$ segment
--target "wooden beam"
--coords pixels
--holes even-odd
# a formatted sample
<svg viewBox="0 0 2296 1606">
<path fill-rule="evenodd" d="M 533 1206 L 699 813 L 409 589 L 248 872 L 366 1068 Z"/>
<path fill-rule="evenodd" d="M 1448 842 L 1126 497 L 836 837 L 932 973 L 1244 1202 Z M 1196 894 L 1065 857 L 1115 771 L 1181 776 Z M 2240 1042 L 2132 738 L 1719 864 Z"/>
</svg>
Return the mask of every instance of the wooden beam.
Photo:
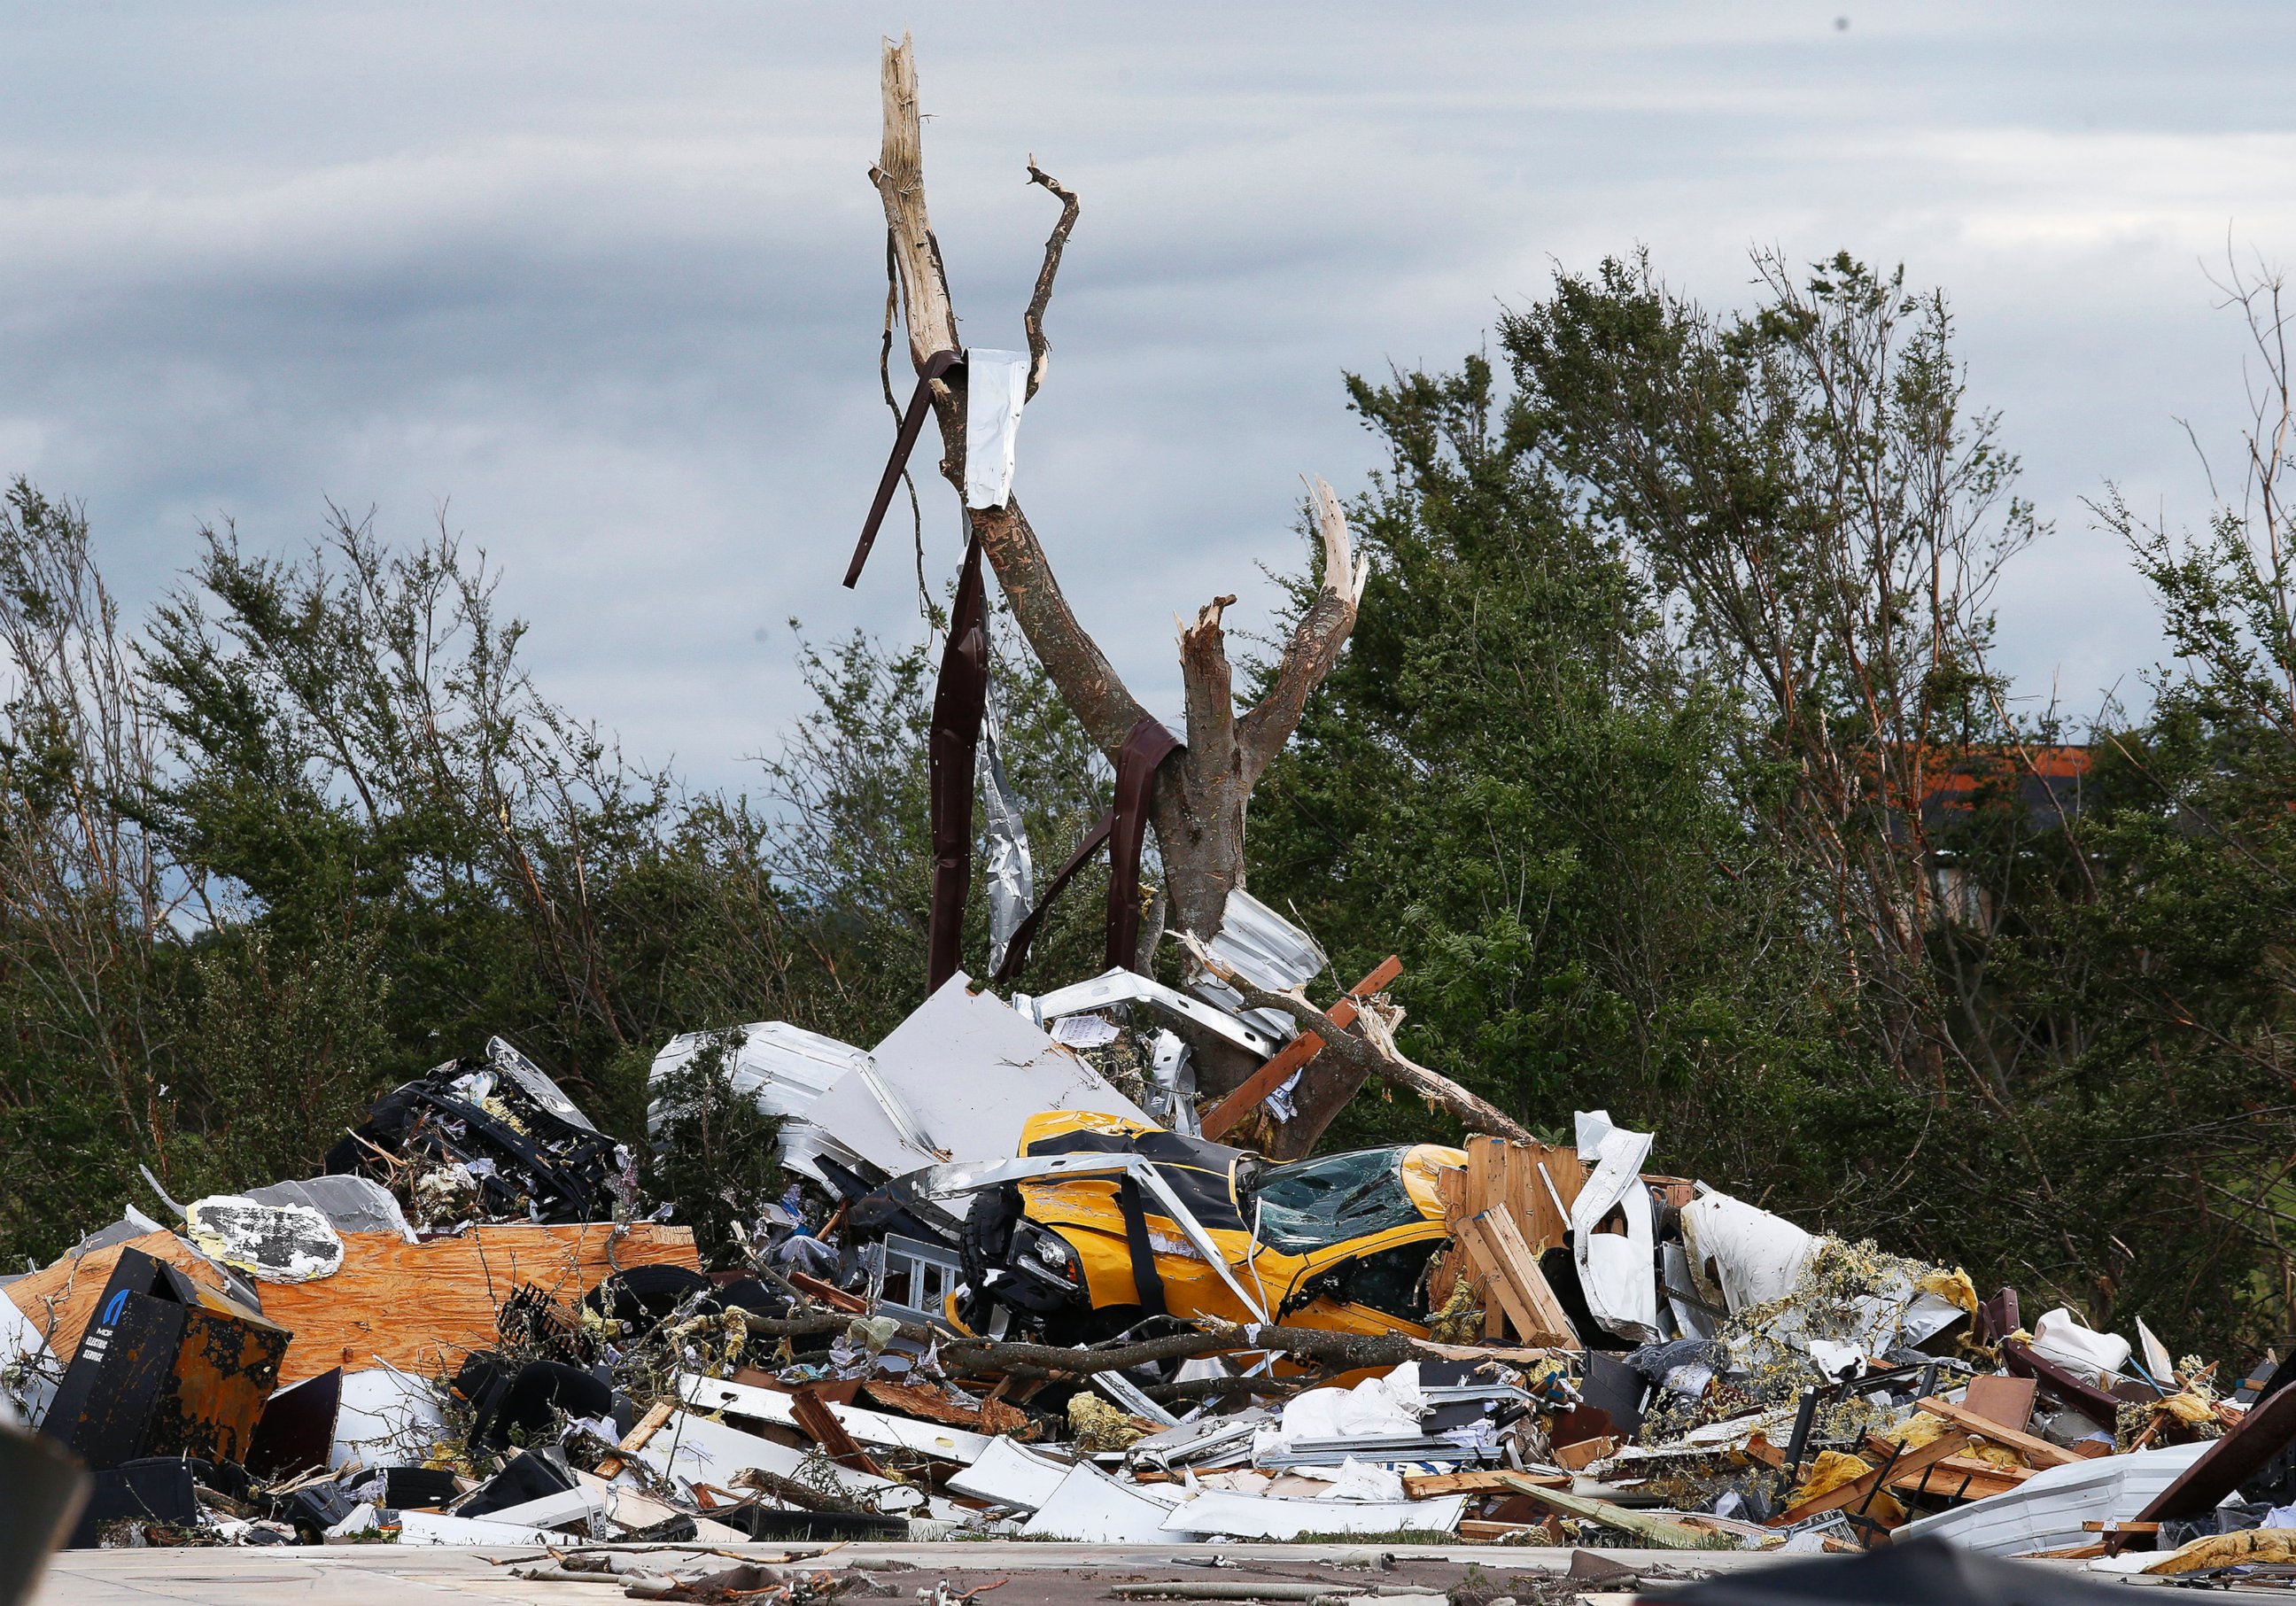
<svg viewBox="0 0 2296 1606">
<path fill-rule="evenodd" d="M 611 1479 L 622 1469 L 626 1456 L 641 1449 L 668 1422 L 676 1409 L 669 1401 L 662 1401 L 655 1404 L 619 1443 L 616 1454 L 611 1454 L 602 1459 L 595 1470 L 597 1477 Z"/>
<path fill-rule="evenodd" d="M 1548 1487 L 1568 1489 L 1575 1480 L 1568 1476 L 1520 1473 L 1508 1471 L 1480 1470 L 1446 1474 L 1404 1475 L 1401 1479 L 1408 1497 L 1418 1501 L 1456 1493 L 1477 1494 L 1518 1492 L 1519 1486 L 1515 1479 L 1526 1478 Z"/>
<path fill-rule="evenodd" d="M 1453 1227 L 1456 1238 L 1467 1250 L 1469 1266 L 1476 1270 L 1480 1290 L 1490 1298 L 1521 1335 L 1536 1331 L 1539 1322 L 1503 1268 L 1499 1252 L 1483 1232 L 1488 1217 L 1464 1217 Z"/>
<path fill-rule="evenodd" d="M 1570 1348 L 1582 1348 L 1581 1341 L 1544 1275 L 1537 1258 L 1526 1245 L 1513 1222 L 1501 1210 L 1491 1210 L 1476 1218 L 1476 1224 L 1501 1257 L 1500 1273 L 1511 1282 L 1520 1302 L 1534 1323 L 1519 1331 L 1519 1338 L 1526 1343 Z"/>
<path fill-rule="evenodd" d="M 1681 1521 L 1628 1510 L 1604 1501 L 1580 1497 L 1559 1489 L 1550 1488 L 1522 1473 L 1505 1472 L 1507 1487 L 1542 1506 L 1579 1520 L 1595 1521 L 1633 1535 L 1657 1547 L 1675 1549 L 1705 1549 L 1713 1544 L 1714 1533 Z"/>
<path fill-rule="evenodd" d="M 1310 1061 L 1325 1045 L 1312 1029 L 1303 1029 L 1201 1120 L 1202 1136 L 1217 1140 L 1259 1106 L 1266 1097 Z M 1357 999 L 1381 992 L 1402 972 L 1399 957 L 1390 955 L 1328 1012 L 1331 1020 L 1341 1028 L 1354 1024 L 1359 1012 Z"/>
<path fill-rule="evenodd" d="M 1960 1405 L 1932 1397 L 1919 1401 L 1917 1408 L 1950 1422 L 1988 1441 L 2016 1451 L 2040 1467 L 2062 1465 L 2084 1459 L 2073 1453 L 2030 1434 L 2009 1428 Z"/>
<path fill-rule="evenodd" d="M 806 1386 L 792 1391 L 791 1411 L 798 1426 L 817 1443 L 831 1461 L 842 1467 L 876 1476 L 885 1476 L 882 1469 L 849 1434 L 818 1391 L 818 1386 Z"/>
</svg>

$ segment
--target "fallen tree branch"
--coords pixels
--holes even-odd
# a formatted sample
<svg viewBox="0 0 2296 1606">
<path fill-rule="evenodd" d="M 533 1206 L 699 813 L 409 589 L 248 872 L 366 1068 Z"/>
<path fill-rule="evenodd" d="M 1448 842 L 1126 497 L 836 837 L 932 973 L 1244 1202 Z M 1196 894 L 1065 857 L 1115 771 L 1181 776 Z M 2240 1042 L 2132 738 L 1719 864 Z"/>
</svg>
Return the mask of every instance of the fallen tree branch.
<svg viewBox="0 0 2296 1606">
<path fill-rule="evenodd" d="M 1182 931 L 1181 939 L 1198 965 L 1240 993 L 1248 1007 L 1284 1012 L 1322 1038 L 1325 1047 L 1309 1065 L 1354 1074 L 1357 1084 L 1374 1075 L 1457 1118 L 1469 1130 L 1525 1143 L 1536 1141 L 1527 1129 L 1454 1081 L 1409 1060 L 1395 1046 L 1390 1027 L 1374 1001 L 1362 1001 L 1357 1019 L 1362 1033 L 1340 1025 L 1298 992 L 1274 993 L 1260 987 L 1215 957 L 1193 933 Z"/>
<path fill-rule="evenodd" d="M 746 1468 L 732 1476 L 731 1487 L 770 1495 L 785 1505 L 808 1511 L 857 1514 L 873 1514 L 871 1508 L 862 1501 L 762 1469 Z"/>
</svg>

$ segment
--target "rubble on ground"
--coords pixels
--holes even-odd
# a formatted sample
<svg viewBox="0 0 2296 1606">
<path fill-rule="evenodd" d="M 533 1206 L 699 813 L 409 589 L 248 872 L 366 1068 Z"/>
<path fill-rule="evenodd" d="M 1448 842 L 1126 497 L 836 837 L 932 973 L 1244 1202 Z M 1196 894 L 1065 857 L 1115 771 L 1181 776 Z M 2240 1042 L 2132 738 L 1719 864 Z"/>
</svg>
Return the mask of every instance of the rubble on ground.
<svg viewBox="0 0 2296 1606">
<path fill-rule="evenodd" d="M 1198 1095 L 1200 1056 L 1308 1063 L 1287 1021 L 1122 971 L 1010 1004 L 955 976 L 871 1052 L 770 1022 L 728 1039 L 731 1087 L 776 1118 L 788 1193 L 745 1225 L 740 1267 L 712 1271 L 674 1211 L 642 1216 L 635 1162 L 532 1061 L 502 1039 L 390 1093 L 329 1157 L 328 1174 L 127 1214 L 52 1264 L 0 1283 L 0 1433 L 70 1453 L 92 1475 L 72 1545 L 486 1544 L 547 1551 L 522 1577 L 616 1580 L 647 1599 L 716 1599 L 753 1588 L 699 1552 L 616 1549 L 994 1534 L 1136 1544 L 1384 1535 L 1512 1545 L 1852 1553 L 1926 1536 L 1996 1556 L 2087 1557 L 2104 1569 L 2210 1576 L 2296 1554 L 2296 1371 L 2267 1357 L 2242 1375 L 2051 1310 L 2027 1322 L 2014 1290 L 1982 1299 L 1963 1272 L 1812 1233 L 1701 1180 L 1664 1175 L 1661 1139 L 1584 1110 L 1570 1142 L 1405 1145 L 1281 1163 L 1216 1139 L 1281 1128 L 1282 1084 L 1227 1072 L 1243 1094 Z M 1259 986 L 1296 986 L 1323 955 L 1255 905 L 1226 954 Z M 698 1033 L 662 1050 L 657 1081 L 700 1051 Z"/>
</svg>

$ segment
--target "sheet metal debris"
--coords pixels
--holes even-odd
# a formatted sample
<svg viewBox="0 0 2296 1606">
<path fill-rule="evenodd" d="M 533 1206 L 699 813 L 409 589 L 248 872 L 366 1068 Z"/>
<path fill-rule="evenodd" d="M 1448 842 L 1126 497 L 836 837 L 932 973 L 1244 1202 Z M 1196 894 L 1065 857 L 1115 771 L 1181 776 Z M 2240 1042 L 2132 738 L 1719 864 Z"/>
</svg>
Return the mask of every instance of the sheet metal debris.
<svg viewBox="0 0 2296 1606">
<path fill-rule="evenodd" d="M 2296 1506 L 2296 1368 L 2258 1364 L 2237 1396 L 2142 1326 L 2135 1344 L 2055 1308 L 2023 1331 L 2014 1290 L 1982 1301 L 1962 1273 L 1814 1232 L 1702 1181 L 1655 1172 L 1664 1137 L 1581 1110 L 1571 1143 L 1401 1144 L 1284 1162 L 1201 1135 L 1201 1045 L 1277 1069 L 1307 1053 L 1219 999 L 1121 969 L 1010 1005 L 956 974 L 871 1050 L 773 1022 L 672 1039 L 655 1059 L 657 1082 L 723 1043 L 732 1091 L 775 1118 L 788 1192 L 733 1235 L 739 1263 L 706 1274 L 690 1231 L 636 1215 L 632 1156 L 504 1039 L 390 1092 L 335 1154 L 340 1171 L 195 1199 L 176 1231 L 134 1214 L 0 1291 L 0 1398 L 96 1473 L 81 1543 L 538 1545 L 557 1556 L 524 1572 L 536 1582 L 616 1582 L 652 1599 L 716 1598 L 712 1574 L 643 1545 L 996 1533 L 1144 1545 L 1414 1532 L 1461 1541 L 1852 1552 L 1931 1537 L 1998 1555 L 2130 1553 L 2112 1567 L 2200 1571 L 2261 1564 Z M 1227 961 L 1264 985 L 1297 985 L 1327 968 L 1305 935 L 1238 894 Z"/>
</svg>

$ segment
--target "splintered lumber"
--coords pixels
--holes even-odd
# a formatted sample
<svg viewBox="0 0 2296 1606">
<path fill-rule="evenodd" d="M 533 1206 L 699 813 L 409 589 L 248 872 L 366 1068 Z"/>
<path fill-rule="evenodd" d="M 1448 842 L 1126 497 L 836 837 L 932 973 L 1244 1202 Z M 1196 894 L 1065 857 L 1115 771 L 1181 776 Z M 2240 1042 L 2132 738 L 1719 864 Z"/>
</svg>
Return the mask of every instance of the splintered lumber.
<svg viewBox="0 0 2296 1606">
<path fill-rule="evenodd" d="M 853 1315 L 865 1315 L 870 1308 L 868 1301 L 806 1273 L 793 1269 L 784 1274 L 791 1284 L 803 1293 L 832 1309 Z"/>
<path fill-rule="evenodd" d="M 1265 1099 L 1324 1047 L 1324 1039 L 1310 1029 L 1303 1029 L 1218 1105 L 1200 1118 L 1202 1136 L 1218 1139 L 1258 1108 Z M 1398 956 L 1390 955 L 1327 1012 L 1331 1020 L 1340 1027 L 1352 1026 L 1360 1012 L 1356 999 L 1380 993 L 1399 975 L 1403 967 Z"/>
<path fill-rule="evenodd" d="M 800 1388 L 791 1396 L 791 1411 L 798 1426 L 816 1442 L 831 1461 L 850 1470 L 882 1478 L 884 1471 L 849 1433 L 816 1388 Z"/>
<path fill-rule="evenodd" d="M 1476 1220 L 1487 1241 L 1499 1253 L 1498 1272 L 1512 1284 L 1532 1324 L 1519 1329 L 1519 1336 L 1524 1343 L 1569 1348 L 1580 1348 L 1579 1340 L 1543 1273 L 1536 1257 L 1522 1240 L 1514 1225 L 1503 1211 L 1493 1210 Z"/>
<path fill-rule="evenodd" d="M 599 1477 L 611 1479 L 625 1465 L 625 1457 L 642 1449 L 669 1420 L 676 1411 L 674 1405 L 667 1400 L 654 1404 L 617 1446 L 618 1454 L 611 1454 L 601 1459 L 595 1471 Z"/>
<path fill-rule="evenodd" d="M 1455 1238 L 1466 1252 L 1468 1266 L 1492 1314 L 1503 1313 L 1505 1322 L 1513 1325 L 1519 1333 L 1537 1330 L 1538 1319 L 1514 1284 L 1502 1271 L 1499 1252 L 1484 1233 L 1488 1217 L 1466 1217 L 1453 1226 Z M 1486 1337 L 1496 1337 L 1487 1321 Z"/>
<path fill-rule="evenodd" d="M 460 1235 L 410 1244 L 396 1233 L 344 1233 L 345 1260 L 337 1273 L 306 1282 L 259 1284 L 264 1316 L 294 1334 L 282 1364 L 283 1388 L 340 1366 L 356 1370 L 383 1362 L 423 1377 L 453 1371 L 471 1353 L 498 1343 L 498 1308 L 520 1287 L 532 1287 L 571 1305 L 615 1269 L 661 1263 L 700 1270 L 691 1228 L 641 1222 L 618 1229 L 611 1224 L 477 1226 Z M 171 1233 L 159 1232 L 45 1268 L 7 1285 L 5 1292 L 62 1357 L 73 1355 L 122 1247 L 133 1247 L 176 1265 L 209 1287 L 221 1286 L 215 1271 Z"/>
<path fill-rule="evenodd" d="M 1496 1209 L 1510 1216 L 1534 1256 L 1568 1242 L 1568 1213 L 1586 1181 L 1587 1172 L 1573 1149 L 1480 1135 L 1469 1137 L 1464 1145 L 1468 1157 L 1465 1214 L 1479 1214 Z"/>
<path fill-rule="evenodd" d="M 2233 1490 L 2256 1474 L 2296 1438 L 2296 1386 L 2283 1386 L 2264 1398 L 2217 1439 L 2138 1514 L 2138 1520 L 2151 1521 L 2194 1517 L 2213 1510 Z"/>
<path fill-rule="evenodd" d="M 1963 1406 L 1932 1397 L 1919 1400 L 1917 1409 L 1941 1418 L 1990 1442 L 2018 1452 L 2038 1467 L 2064 1465 L 2083 1458 L 2035 1436 L 2005 1426 Z"/>
<path fill-rule="evenodd" d="M 1976 1440 L 1968 1433 L 1947 1433 L 1930 1443 L 1897 1455 L 1894 1460 L 1786 1510 L 1770 1520 L 1770 1527 L 1787 1527 L 1824 1512 L 1863 1504 L 1881 1488 L 1886 1480 L 1894 1486 L 1904 1478 L 1917 1478 L 1921 1471 L 1968 1449 Z"/>
</svg>

